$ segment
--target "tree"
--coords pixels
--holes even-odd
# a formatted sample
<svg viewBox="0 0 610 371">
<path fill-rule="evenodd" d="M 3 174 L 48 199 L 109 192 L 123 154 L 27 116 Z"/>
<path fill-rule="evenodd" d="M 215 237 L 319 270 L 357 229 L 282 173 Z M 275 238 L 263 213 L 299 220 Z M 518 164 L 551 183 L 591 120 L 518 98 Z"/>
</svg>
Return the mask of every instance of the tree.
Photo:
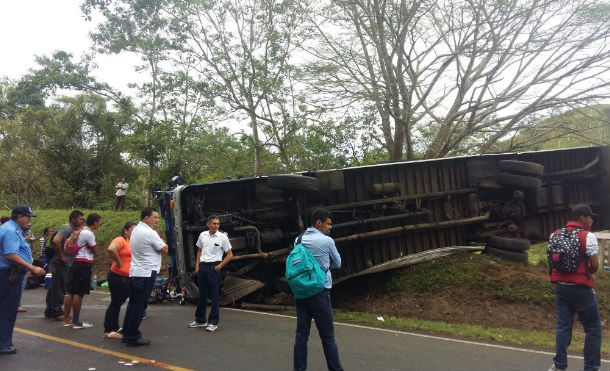
<svg viewBox="0 0 610 371">
<path fill-rule="evenodd" d="M 373 104 L 378 113 L 382 142 L 391 160 L 414 159 L 419 150 L 425 158 L 441 157 L 466 150 L 470 152 L 486 152 L 499 140 L 528 126 L 528 117 L 555 109 L 577 107 L 609 97 L 610 44 L 607 39 L 610 29 L 610 4 L 602 0 L 511 0 L 507 1 L 485 0 L 344 0 L 330 2 L 325 9 L 323 21 L 316 20 L 321 45 L 316 52 L 317 60 L 309 67 L 320 75 L 313 85 L 320 94 L 330 95 L 342 104 Z"/>
<path fill-rule="evenodd" d="M 180 39 L 173 36 L 172 25 L 164 8 L 168 6 L 167 0 L 141 1 L 122 1 L 86 0 L 81 9 L 90 20 L 99 11 L 104 18 L 92 36 L 98 51 L 103 53 L 114 54 L 129 52 L 139 55 L 145 63 L 136 70 L 147 73 L 147 81 L 142 84 L 131 84 L 139 90 L 138 105 L 132 104 L 133 100 L 124 105 L 133 115 L 133 125 L 124 143 L 133 159 L 143 163 L 147 169 L 149 186 L 161 180 L 159 170 L 169 163 L 176 165 L 183 162 L 183 151 L 190 139 L 199 135 L 206 120 L 204 107 L 213 107 L 214 103 L 209 94 L 206 83 L 197 82 L 193 76 L 193 58 L 181 50 Z M 180 171 L 179 165 L 176 171 Z"/>
<path fill-rule="evenodd" d="M 28 200 L 42 206 L 59 207 L 77 206 L 82 207 L 92 207 L 105 198 L 109 192 L 108 183 L 112 184 L 119 176 L 130 172 L 131 168 L 124 163 L 119 143 L 128 124 L 120 114 L 108 112 L 106 99 L 93 93 L 68 97 L 57 97 L 51 94 L 55 90 L 74 86 L 63 85 L 67 79 L 83 81 L 89 79 L 75 72 L 57 74 L 56 64 L 44 63 L 40 69 L 32 70 L 16 83 L 4 82 L 0 96 L 0 141 L 2 145 L 2 157 L 6 159 L 1 169 L 7 174 L 1 189 L 8 192 L 5 196 L 20 202 Z M 51 61 L 42 56 L 39 61 Z"/>
<path fill-rule="evenodd" d="M 305 111 L 304 96 L 300 94 L 292 79 L 296 69 L 293 52 L 308 38 L 308 27 L 302 9 L 307 7 L 308 2 L 297 0 L 264 0 L 222 0 L 218 1 L 172 1 L 167 11 L 176 27 L 172 30 L 183 43 L 183 51 L 197 60 L 195 66 L 201 79 L 209 83 L 221 105 L 228 105 L 225 118 L 239 122 L 246 119 L 251 129 L 251 139 L 254 152 L 253 171 L 256 175 L 261 169 L 261 155 L 264 147 L 277 151 L 285 169 L 294 169 L 289 148 L 300 125 L 304 122 Z"/>
</svg>

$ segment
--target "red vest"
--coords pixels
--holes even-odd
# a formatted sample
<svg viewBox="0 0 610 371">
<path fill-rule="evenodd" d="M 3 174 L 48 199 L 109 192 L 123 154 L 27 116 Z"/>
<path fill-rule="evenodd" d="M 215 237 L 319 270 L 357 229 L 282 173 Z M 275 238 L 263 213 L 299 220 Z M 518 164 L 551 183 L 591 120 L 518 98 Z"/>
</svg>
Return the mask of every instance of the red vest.
<svg viewBox="0 0 610 371">
<path fill-rule="evenodd" d="M 586 254 L 586 237 L 590 230 L 586 225 L 576 221 L 568 221 L 566 227 L 569 231 L 579 228 L 583 229 L 578 235 L 580 246 L 580 254 L 582 259 L 576 271 L 572 273 L 568 273 L 557 271 L 556 269 L 552 269 L 551 278 L 552 283 L 560 282 L 577 284 L 587 286 L 593 288 L 594 284 L 594 278 L 592 274 L 587 272 L 587 268 L 585 264 L 588 264 L 588 258 Z M 554 234 L 558 233 L 560 230 L 556 230 Z"/>
</svg>

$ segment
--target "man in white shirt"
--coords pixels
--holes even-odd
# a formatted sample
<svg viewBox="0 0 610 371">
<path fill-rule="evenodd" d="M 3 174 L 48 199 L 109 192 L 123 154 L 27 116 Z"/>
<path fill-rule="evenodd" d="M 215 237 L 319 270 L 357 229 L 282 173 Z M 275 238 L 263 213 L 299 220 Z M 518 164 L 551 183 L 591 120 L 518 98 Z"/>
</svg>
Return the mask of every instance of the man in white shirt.
<svg viewBox="0 0 610 371">
<path fill-rule="evenodd" d="M 125 197 L 129 185 L 128 184 L 125 177 L 122 177 L 120 182 L 116 185 L 115 190 L 116 188 L 115 201 L 115 208 L 114 206 L 115 211 L 117 211 L 120 205 L 121 210 L 125 210 Z"/>
<path fill-rule="evenodd" d="M 154 228 L 159 223 L 159 215 L 156 209 L 149 207 L 142 209 L 141 220 L 131 233 L 130 242 L 132 258 L 129 274 L 130 278 L 130 296 L 124 320 L 122 341 L 128 346 L 138 346 L 149 345 L 150 341 L 143 338 L 139 329 L 147 303 L 153 288 L 155 280 L 161 266 L 161 254 L 168 253 L 168 247 L 158 234 Z"/>
<path fill-rule="evenodd" d="M 226 234 L 218 231 L 220 224 L 218 215 L 209 215 L 207 223 L 209 230 L 201 233 L 196 244 L 198 251 L 196 260 L 195 271 L 197 275 L 199 290 L 199 299 L 195 315 L 195 320 L 187 326 L 191 328 L 205 327 L 207 331 L 212 332 L 216 330 L 219 322 L 219 307 L 220 285 L 221 279 L 220 272 L 223 267 L 230 262 L 233 257 L 232 247 Z M 209 316 L 206 321 L 206 309 L 208 293 L 211 301 L 211 310 Z"/>
</svg>

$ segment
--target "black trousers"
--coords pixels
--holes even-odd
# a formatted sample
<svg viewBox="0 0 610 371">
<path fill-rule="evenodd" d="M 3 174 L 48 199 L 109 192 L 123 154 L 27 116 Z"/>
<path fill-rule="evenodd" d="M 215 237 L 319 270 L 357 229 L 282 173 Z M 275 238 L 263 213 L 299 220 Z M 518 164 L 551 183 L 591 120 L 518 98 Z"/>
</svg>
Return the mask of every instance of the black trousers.
<svg viewBox="0 0 610 371">
<path fill-rule="evenodd" d="M 52 280 L 46 295 L 46 307 L 44 313 L 45 317 L 49 318 L 63 315 L 63 311 L 64 297 L 67 291 L 67 287 L 69 274 L 69 269 L 67 265 L 60 260 L 58 256 L 55 256 L 52 260 L 51 264 Z"/>
<path fill-rule="evenodd" d="M 122 276 L 110 271 L 107 277 L 111 297 L 111 301 L 105 313 L 104 326 L 104 332 L 106 333 L 119 330 L 119 321 L 120 309 L 121 307 L 129 297 L 130 293 L 130 286 L 129 277 Z"/>
<path fill-rule="evenodd" d="M 5 349 L 13 346 L 12 337 L 14 327 L 17 316 L 17 311 L 22 292 L 21 288 L 24 276 L 24 272 L 20 271 L 11 278 L 11 274 L 10 270 L 0 270 L 0 349 Z"/>
</svg>

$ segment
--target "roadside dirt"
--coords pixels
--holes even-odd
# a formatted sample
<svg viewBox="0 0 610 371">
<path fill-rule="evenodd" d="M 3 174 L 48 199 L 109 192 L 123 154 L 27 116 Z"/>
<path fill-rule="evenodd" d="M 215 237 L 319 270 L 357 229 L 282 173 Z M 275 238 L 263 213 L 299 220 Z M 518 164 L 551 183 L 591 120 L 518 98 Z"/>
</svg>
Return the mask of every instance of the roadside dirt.
<svg viewBox="0 0 610 371">
<path fill-rule="evenodd" d="M 381 316 L 403 317 L 452 323 L 462 323 L 475 324 L 492 327 L 502 327 L 532 330 L 552 331 L 555 327 L 555 312 L 553 304 L 527 303 L 511 303 L 493 297 L 483 290 L 478 290 L 458 285 L 432 293 L 416 293 L 410 290 L 388 293 L 372 289 L 368 291 L 361 286 L 352 288 L 349 293 L 343 288 L 336 292 L 334 298 L 334 306 L 343 310 L 369 313 Z"/>
<path fill-rule="evenodd" d="M 514 301 L 498 298 L 493 291 L 481 286 L 461 284 L 450 284 L 441 289 L 428 292 L 419 292 L 407 287 L 402 290 L 394 291 L 384 290 L 391 273 L 385 273 L 355 278 L 339 284 L 333 288 L 333 306 L 342 310 L 367 313 L 377 316 L 387 316 L 437 321 L 456 324 L 474 324 L 491 327 L 555 332 L 555 308 L 553 299 L 539 300 Z M 548 270 L 544 267 L 519 265 L 519 269 L 507 269 L 501 265 L 496 265 L 492 264 L 482 268 L 484 276 L 490 280 L 485 282 L 500 288 L 520 280 L 537 280 L 548 282 Z M 575 332 L 583 332 L 580 322 L 576 321 Z M 607 320 L 601 320 L 605 332 L 608 327 Z"/>
</svg>

